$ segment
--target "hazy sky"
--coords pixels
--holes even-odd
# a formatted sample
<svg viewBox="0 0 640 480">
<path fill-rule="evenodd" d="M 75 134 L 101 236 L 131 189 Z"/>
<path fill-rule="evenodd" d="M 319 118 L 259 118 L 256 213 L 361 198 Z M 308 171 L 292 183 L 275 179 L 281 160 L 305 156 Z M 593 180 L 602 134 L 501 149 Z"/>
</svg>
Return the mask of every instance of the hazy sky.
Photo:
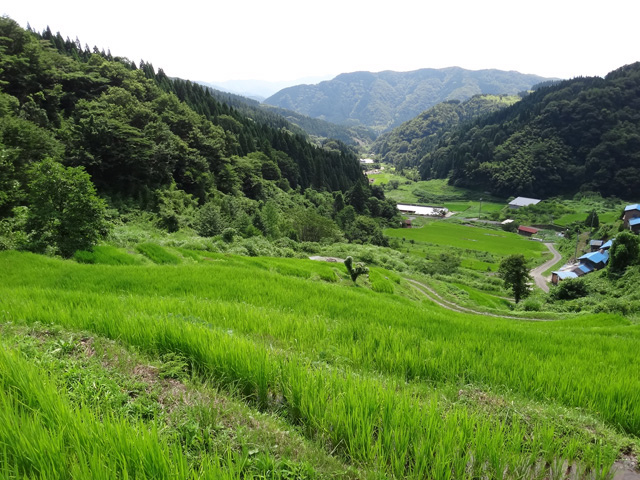
<svg viewBox="0 0 640 480">
<path fill-rule="evenodd" d="M 66 0 L 1 0 L 0 13 L 11 17 L 24 27 L 29 23 L 34 30 L 42 31 L 48 24 L 53 31 L 88 44 L 138 62 L 142 59 L 164 69 L 167 75 L 202 81 L 222 81 L 234 79 L 288 80 L 357 71 L 408 70 L 457 66 L 469 69 L 495 68 L 552 77 L 601 76 L 623 65 L 640 60 L 639 0 L 631 0 L 386 0 L 226 0 L 183 0 L 179 1 L 115 0 L 105 2 Z"/>
</svg>

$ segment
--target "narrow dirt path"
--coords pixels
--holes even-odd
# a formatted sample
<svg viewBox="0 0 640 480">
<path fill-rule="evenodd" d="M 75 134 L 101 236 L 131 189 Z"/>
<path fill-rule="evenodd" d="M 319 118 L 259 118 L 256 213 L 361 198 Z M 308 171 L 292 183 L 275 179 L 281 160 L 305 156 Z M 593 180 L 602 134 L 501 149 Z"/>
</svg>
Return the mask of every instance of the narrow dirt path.
<svg viewBox="0 0 640 480">
<path fill-rule="evenodd" d="M 434 290 L 426 284 L 411 279 L 405 278 L 410 284 L 424 295 L 430 300 L 445 309 L 461 313 L 465 313 L 500 318 L 527 321 L 543 322 L 544 321 L 554 321 L 551 319 L 542 319 L 505 315 L 497 314 L 475 310 L 458 305 L 443 298 Z"/>
<path fill-rule="evenodd" d="M 552 259 L 551 259 L 539 266 L 531 270 L 531 274 L 537 286 L 545 292 L 549 292 L 549 287 L 546 279 L 542 273 L 555 264 L 561 259 L 561 255 L 550 242 L 544 244 L 553 255 Z"/>
</svg>

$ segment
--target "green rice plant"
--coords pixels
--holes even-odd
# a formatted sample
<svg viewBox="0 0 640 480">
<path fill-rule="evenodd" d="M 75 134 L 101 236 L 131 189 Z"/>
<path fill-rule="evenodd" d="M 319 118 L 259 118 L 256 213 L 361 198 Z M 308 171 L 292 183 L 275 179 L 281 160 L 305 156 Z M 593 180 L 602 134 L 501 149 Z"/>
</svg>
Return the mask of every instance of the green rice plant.
<svg viewBox="0 0 640 480">
<path fill-rule="evenodd" d="M 123 252 L 119 249 L 109 245 L 94 246 L 91 251 L 81 250 L 76 251 L 73 258 L 80 263 L 113 265 L 137 265 L 141 263 L 138 259 L 133 256 Z"/>
<path fill-rule="evenodd" d="M 540 461 L 561 456 L 574 435 L 556 431 L 552 420 L 529 420 L 526 416 L 492 417 L 456 402 L 442 401 L 442 391 L 456 391 L 471 384 L 513 393 L 538 402 L 578 409 L 636 436 L 640 430 L 640 385 L 633 356 L 640 346 L 640 331 L 628 321 L 608 315 L 583 317 L 547 323 L 528 323 L 456 313 L 406 298 L 278 273 L 262 258 L 255 264 L 234 257 L 214 256 L 207 263 L 154 268 L 122 267 L 116 277 L 106 265 L 83 265 L 14 252 L 0 252 L 0 321 L 24 324 L 49 323 L 89 331 L 121 341 L 151 355 L 178 354 L 195 374 L 264 410 L 281 412 L 307 434 L 347 461 L 397 477 L 420 478 L 448 478 L 453 464 L 458 471 L 468 465 L 475 477 L 495 478 L 506 472 L 534 472 Z M 587 446 L 588 440 L 579 436 L 579 462 L 604 469 L 611 463 L 610 444 Z M 307 260 L 279 259 L 277 263 L 311 271 L 328 265 Z"/>
<path fill-rule="evenodd" d="M 376 268 L 371 268 L 369 272 L 369 281 L 371 282 L 371 286 L 372 290 L 382 293 L 387 293 L 391 294 L 394 293 L 394 286 L 392 282 L 389 277 L 385 275 L 386 271 L 382 271 Z"/>
<path fill-rule="evenodd" d="M 170 253 L 164 248 L 154 243 L 142 243 L 135 246 L 137 251 L 141 253 L 155 263 L 160 265 L 167 264 L 180 264 L 180 259 L 176 256 Z"/>
</svg>

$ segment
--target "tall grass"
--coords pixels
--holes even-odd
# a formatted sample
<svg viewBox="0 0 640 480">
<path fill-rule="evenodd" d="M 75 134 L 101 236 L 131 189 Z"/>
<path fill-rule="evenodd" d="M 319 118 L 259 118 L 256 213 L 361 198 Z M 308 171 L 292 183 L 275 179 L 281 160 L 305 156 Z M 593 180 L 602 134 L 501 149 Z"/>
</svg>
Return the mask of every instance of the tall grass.
<svg viewBox="0 0 640 480">
<path fill-rule="evenodd" d="M 468 409 L 463 405 L 440 400 L 440 390 L 456 391 L 471 384 L 488 390 L 513 391 L 536 400 L 578 407 L 636 436 L 640 431 L 640 385 L 635 354 L 640 346 L 640 330 L 620 317 L 598 316 L 545 324 L 534 324 L 466 316 L 362 288 L 310 281 L 301 274 L 281 275 L 277 270 L 288 264 L 290 272 L 330 268 L 317 262 L 281 259 L 270 269 L 270 261 L 217 257 L 209 263 L 168 268 L 120 267 L 116 276 L 110 267 L 81 265 L 10 252 L 0 254 L 4 268 L 0 272 L 1 320 L 21 323 L 43 322 L 92 331 L 156 354 L 179 352 L 196 372 L 230 391 L 236 391 L 261 409 L 280 411 L 313 438 L 324 439 L 331 449 L 355 463 L 372 466 L 393 476 L 419 478 L 477 477 L 523 476 L 536 470 L 542 458 L 576 458 L 592 469 L 607 469 L 616 454 L 607 444 L 595 448 L 572 434 L 554 431 L 553 421 L 531 421 L 524 417 L 492 418 Z"/>
</svg>

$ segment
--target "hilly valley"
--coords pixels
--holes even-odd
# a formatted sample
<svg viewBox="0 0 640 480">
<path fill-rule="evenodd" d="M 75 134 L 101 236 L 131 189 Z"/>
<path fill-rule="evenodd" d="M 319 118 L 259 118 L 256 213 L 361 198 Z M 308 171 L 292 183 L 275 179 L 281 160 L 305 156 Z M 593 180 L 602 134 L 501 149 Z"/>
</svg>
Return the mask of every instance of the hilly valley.
<svg viewBox="0 0 640 480">
<path fill-rule="evenodd" d="M 0 478 L 14 480 L 125 479 L 402 480 L 640 480 L 640 432 L 640 128 L 640 64 L 626 65 L 604 77 L 540 83 L 542 77 L 495 70 L 427 69 L 411 72 L 351 73 L 315 86 L 290 87 L 273 96 L 271 106 L 169 75 L 144 60 L 136 62 L 44 29 L 41 33 L 0 16 Z"/>
</svg>

